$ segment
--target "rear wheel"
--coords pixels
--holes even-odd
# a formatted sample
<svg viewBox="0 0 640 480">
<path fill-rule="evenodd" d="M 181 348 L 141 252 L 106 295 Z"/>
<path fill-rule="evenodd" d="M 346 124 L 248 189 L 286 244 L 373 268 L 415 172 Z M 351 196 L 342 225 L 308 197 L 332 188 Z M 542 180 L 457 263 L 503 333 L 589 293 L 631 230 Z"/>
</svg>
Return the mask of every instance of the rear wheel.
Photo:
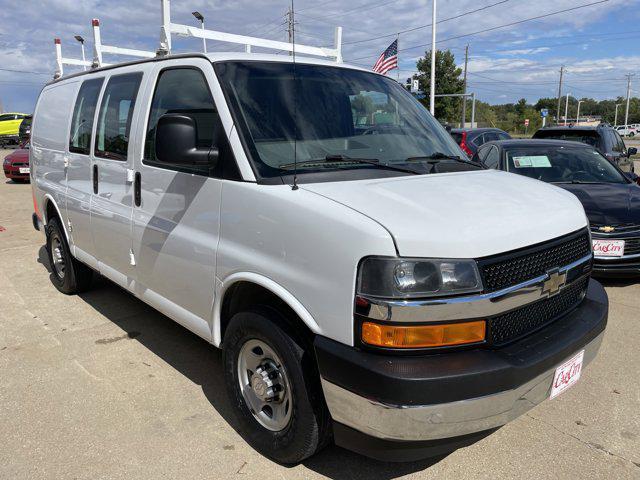
<svg viewBox="0 0 640 480">
<path fill-rule="evenodd" d="M 321 390 L 313 356 L 304 347 L 303 342 L 286 332 L 281 326 L 286 325 L 278 313 L 267 308 L 234 314 L 225 334 L 223 348 L 226 388 L 238 419 L 243 437 L 257 450 L 275 461 L 285 464 L 297 463 L 309 457 L 326 445 L 329 438 L 329 415 Z"/>
<path fill-rule="evenodd" d="M 51 271 L 50 278 L 55 287 L 61 292 L 67 294 L 71 294 L 80 293 L 89 289 L 92 279 L 93 271 L 88 267 L 80 262 L 71 255 L 65 236 L 58 218 L 52 218 L 47 223 L 46 229 L 47 249 Z"/>
</svg>

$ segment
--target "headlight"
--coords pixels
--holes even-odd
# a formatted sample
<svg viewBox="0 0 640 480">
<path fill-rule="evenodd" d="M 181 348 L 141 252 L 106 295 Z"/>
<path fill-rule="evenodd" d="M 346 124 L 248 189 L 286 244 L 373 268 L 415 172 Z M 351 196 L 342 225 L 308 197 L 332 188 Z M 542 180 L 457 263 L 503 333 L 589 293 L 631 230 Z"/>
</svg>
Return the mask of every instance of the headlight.
<svg viewBox="0 0 640 480">
<path fill-rule="evenodd" d="M 420 259 L 384 258 L 380 257 L 368 257 L 361 262 L 358 278 L 357 293 L 360 295 L 387 298 L 412 298 L 450 295 L 482 291 L 482 284 L 476 262 L 472 260 Z"/>
</svg>

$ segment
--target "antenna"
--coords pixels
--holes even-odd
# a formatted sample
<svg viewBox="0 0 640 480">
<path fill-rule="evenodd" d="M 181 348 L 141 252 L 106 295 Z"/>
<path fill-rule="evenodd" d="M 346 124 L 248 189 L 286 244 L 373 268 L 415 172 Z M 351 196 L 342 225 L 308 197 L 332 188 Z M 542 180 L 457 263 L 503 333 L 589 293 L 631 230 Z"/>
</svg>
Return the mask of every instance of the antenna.
<svg viewBox="0 0 640 480">
<path fill-rule="evenodd" d="M 297 89 L 296 60 L 295 35 L 294 3 L 294 0 L 291 0 L 291 5 L 289 14 L 290 28 L 292 46 L 293 76 L 293 90 L 294 100 L 293 105 L 294 113 L 293 111 L 294 134 L 294 173 L 292 190 L 298 190 L 297 179 L 297 136 L 298 132 L 297 125 L 297 104 L 298 100 Z"/>
</svg>

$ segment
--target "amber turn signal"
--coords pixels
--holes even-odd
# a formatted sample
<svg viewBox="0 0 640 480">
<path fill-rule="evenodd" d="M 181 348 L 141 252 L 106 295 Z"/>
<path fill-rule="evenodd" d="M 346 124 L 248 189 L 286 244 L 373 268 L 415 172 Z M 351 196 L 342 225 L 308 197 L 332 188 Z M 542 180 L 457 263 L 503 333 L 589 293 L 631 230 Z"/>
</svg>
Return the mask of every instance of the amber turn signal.
<svg viewBox="0 0 640 480">
<path fill-rule="evenodd" d="M 380 347 L 391 348 L 421 348 L 460 345 L 480 342 L 485 340 L 485 320 L 446 324 L 409 326 L 405 325 L 385 325 L 369 322 L 363 322 L 361 336 L 364 343 Z"/>
</svg>

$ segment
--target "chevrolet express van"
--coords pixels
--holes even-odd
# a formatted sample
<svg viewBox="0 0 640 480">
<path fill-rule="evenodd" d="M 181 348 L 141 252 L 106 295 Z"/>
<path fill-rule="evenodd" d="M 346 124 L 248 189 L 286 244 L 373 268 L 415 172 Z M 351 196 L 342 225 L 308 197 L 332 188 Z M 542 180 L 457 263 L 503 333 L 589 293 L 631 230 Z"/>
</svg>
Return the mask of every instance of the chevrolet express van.
<svg viewBox="0 0 640 480">
<path fill-rule="evenodd" d="M 274 55 L 227 53 L 164 57 L 91 70 L 52 81 L 42 90 L 35 112 L 30 153 L 36 228 L 45 231 L 53 284 L 65 295 L 87 290 L 96 271 L 223 351 L 224 381 L 245 439 L 260 452 L 281 463 L 297 463 L 331 442 L 379 459 L 408 460 L 442 453 L 476 441 L 550 397 L 555 397 L 577 382 L 584 367 L 597 355 L 607 320 L 608 299 L 601 285 L 590 278 L 593 251 L 586 216 L 578 199 L 566 191 L 535 180 L 470 164 L 446 130 L 407 92 L 390 78 L 339 63 Z"/>
</svg>

